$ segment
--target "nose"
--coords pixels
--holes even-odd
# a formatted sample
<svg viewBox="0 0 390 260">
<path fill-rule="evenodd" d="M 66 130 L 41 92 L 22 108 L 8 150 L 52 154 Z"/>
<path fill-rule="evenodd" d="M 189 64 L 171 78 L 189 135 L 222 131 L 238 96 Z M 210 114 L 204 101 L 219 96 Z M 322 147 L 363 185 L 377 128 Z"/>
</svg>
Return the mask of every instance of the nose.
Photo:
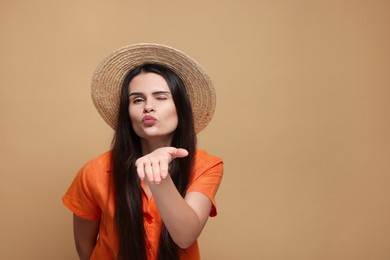
<svg viewBox="0 0 390 260">
<path fill-rule="evenodd" d="M 150 107 L 145 107 L 144 110 L 145 113 L 155 112 L 155 109 Z"/>
<path fill-rule="evenodd" d="M 145 103 L 144 112 L 145 113 L 155 112 L 154 106 L 153 106 L 152 102 L 148 101 Z"/>
</svg>

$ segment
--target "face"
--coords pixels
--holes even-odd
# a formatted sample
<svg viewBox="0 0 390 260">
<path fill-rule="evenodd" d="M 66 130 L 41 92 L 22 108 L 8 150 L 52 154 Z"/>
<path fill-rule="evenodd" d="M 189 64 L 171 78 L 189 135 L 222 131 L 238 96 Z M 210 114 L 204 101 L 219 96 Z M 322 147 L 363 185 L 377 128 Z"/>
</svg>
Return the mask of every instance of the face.
<svg viewBox="0 0 390 260">
<path fill-rule="evenodd" d="M 176 108 L 173 101 L 172 94 L 167 83 L 163 77 L 155 73 L 141 73 L 132 79 L 129 85 L 129 114 L 134 131 L 142 139 L 151 141 L 150 140 L 158 139 L 163 141 L 170 142 L 174 131 L 178 124 L 178 118 Z"/>
</svg>

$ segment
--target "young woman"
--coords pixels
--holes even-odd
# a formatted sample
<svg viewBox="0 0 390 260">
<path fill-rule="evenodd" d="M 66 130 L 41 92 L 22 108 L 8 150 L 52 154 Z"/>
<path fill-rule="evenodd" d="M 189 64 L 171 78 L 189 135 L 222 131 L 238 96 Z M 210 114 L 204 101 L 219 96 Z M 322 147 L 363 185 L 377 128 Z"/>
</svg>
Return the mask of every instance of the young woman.
<svg viewBox="0 0 390 260">
<path fill-rule="evenodd" d="M 139 44 L 124 47 L 116 51 L 103 61 L 95 72 L 92 84 L 92 98 L 98 111 L 106 121 L 115 131 L 111 150 L 88 162 L 79 172 L 63 198 L 63 202 L 74 214 L 74 236 L 79 259 L 133 259 L 137 260 L 150 259 L 200 259 L 197 239 L 209 217 L 216 215 L 215 196 L 222 178 L 223 166 L 222 160 L 196 148 L 196 134 L 204 128 L 211 119 L 215 106 L 215 96 L 212 84 L 204 70 L 193 60 L 182 52 L 166 46 L 154 44 Z"/>
</svg>

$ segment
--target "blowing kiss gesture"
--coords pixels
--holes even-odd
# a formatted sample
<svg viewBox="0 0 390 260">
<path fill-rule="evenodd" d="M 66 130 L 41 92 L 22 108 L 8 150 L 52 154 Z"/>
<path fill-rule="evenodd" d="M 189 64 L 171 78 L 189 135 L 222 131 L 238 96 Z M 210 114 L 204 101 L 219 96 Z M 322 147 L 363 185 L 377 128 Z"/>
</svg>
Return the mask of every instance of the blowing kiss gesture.
<svg viewBox="0 0 390 260">
<path fill-rule="evenodd" d="M 169 166 L 172 160 L 176 158 L 180 158 L 188 156 L 188 151 L 184 149 L 180 148 L 170 147 L 163 147 L 157 149 L 150 153 L 141 157 L 137 160 L 135 164 L 137 169 L 137 173 L 140 179 L 142 180 L 146 179 L 149 183 L 158 184 L 164 179 L 168 176 L 169 172 L 168 173 Z"/>
</svg>

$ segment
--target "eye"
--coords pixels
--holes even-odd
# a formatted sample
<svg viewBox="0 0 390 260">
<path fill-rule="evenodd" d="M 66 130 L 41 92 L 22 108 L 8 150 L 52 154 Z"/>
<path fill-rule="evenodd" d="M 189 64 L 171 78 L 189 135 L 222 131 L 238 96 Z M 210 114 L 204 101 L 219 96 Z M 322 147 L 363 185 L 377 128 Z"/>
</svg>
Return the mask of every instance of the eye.
<svg viewBox="0 0 390 260">
<path fill-rule="evenodd" d="M 167 100 L 168 99 L 167 96 L 163 95 L 159 95 L 161 96 L 157 96 L 156 99 L 159 100 Z"/>
<path fill-rule="evenodd" d="M 140 103 L 144 101 L 144 98 L 138 97 L 136 98 L 134 98 L 132 102 L 133 103 L 135 104 Z"/>
</svg>

